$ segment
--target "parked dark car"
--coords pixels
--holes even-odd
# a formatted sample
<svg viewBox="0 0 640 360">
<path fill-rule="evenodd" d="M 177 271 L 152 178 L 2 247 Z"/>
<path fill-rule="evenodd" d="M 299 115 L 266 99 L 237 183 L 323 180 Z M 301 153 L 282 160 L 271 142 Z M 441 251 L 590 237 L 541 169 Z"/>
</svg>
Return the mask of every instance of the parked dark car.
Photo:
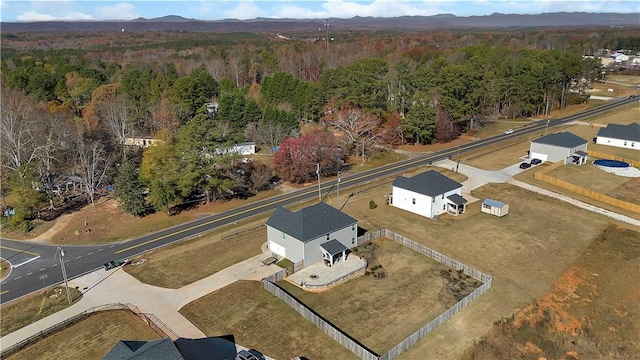
<svg viewBox="0 0 640 360">
<path fill-rule="evenodd" d="M 531 164 L 526 162 L 524 162 L 520 164 L 519 168 L 522 169 L 527 169 L 531 167 Z"/>
<path fill-rule="evenodd" d="M 537 165 L 542 163 L 543 162 L 539 159 L 534 158 L 534 160 L 533 158 L 530 162 L 531 165 Z"/>
</svg>

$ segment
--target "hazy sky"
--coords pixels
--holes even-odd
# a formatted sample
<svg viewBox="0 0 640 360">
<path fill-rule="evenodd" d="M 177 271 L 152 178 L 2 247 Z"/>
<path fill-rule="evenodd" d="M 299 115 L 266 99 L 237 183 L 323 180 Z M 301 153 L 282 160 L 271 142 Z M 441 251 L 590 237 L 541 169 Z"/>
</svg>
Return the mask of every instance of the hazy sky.
<svg viewBox="0 0 640 360">
<path fill-rule="evenodd" d="M 259 17 L 274 18 L 350 18 L 356 16 L 389 17 L 408 15 L 432 15 L 444 13 L 451 13 L 459 16 L 486 15 L 496 12 L 504 13 L 533 14 L 548 12 L 612 12 L 631 13 L 640 12 L 640 1 L 636 0 L 631 1 L 559 0 L 530 1 L 526 0 L 480 0 L 476 1 L 436 0 L 301 0 L 218 0 L 184 1 L 155 1 L 147 0 L 125 1 L 91 1 L 69 0 L 58 1 L 0 0 L 1 21 L 8 21 L 91 20 L 128 20 L 140 17 L 151 18 L 172 15 L 204 20 L 234 19 L 251 19 Z"/>
</svg>

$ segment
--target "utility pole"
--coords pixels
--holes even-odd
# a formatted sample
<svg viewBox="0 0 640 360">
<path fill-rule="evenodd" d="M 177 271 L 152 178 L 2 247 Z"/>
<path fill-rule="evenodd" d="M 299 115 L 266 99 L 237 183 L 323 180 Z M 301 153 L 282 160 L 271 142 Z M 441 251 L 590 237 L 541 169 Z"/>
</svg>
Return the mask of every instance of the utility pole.
<svg viewBox="0 0 640 360">
<path fill-rule="evenodd" d="M 337 192 L 336 190 L 337 198 L 337 207 L 340 208 L 340 202 L 339 189 L 339 185 L 341 181 L 340 176 L 340 171 L 338 171 L 337 176 L 338 176 L 337 183 Z"/>
<path fill-rule="evenodd" d="M 319 163 L 317 163 L 316 170 L 318 182 L 318 193 L 320 203 L 322 201 L 321 194 L 320 177 L 320 172 Z"/>
<path fill-rule="evenodd" d="M 329 52 L 329 18 L 325 19 L 325 24 L 324 24 L 326 32 L 326 37 L 325 41 L 326 45 L 326 52 Z"/>
<path fill-rule="evenodd" d="M 64 261 L 64 257 L 65 253 L 61 246 L 58 246 L 58 250 L 60 255 L 60 261 L 63 277 L 65 283 L 67 298 L 70 305 L 72 302 L 69 288 L 67 275 L 65 266 Z"/>
<path fill-rule="evenodd" d="M 547 122 L 545 129 L 545 133 L 544 133 L 546 137 L 548 128 L 549 127 L 550 119 L 548 119 Z"/>
</svg>

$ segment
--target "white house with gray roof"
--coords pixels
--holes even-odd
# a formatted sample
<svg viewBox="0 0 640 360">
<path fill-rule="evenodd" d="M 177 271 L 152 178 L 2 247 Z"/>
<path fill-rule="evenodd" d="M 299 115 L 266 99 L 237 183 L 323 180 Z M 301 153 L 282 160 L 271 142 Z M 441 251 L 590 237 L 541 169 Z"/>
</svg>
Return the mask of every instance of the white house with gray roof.
<svg viewBox="0 0 640 360">
<path fill-rule="evenodd" d="M 598 133 L 596 139 L 596 143 L 599 144 L 612 146 L 631 149 L 640 150 L 640 123 L 632 123 L 627 125 L 609 124 L 605 128 L 601 128 Z"/>
<path fill-rule="evenodd" d="M 423 216 L 430 218 L 434 218 L 439 215 L 447 212 L 456 215 L 464 213 L 467 200 L 461 196 L 462 183 L 461 184 L 434 170 L 430 170 L 410 178 L 399 176 L 393 181 L 393 185 L 391 204 L 396 207 Z"/>
<path fill-rule="evenodd" d="M 324 203 L 320 203 L 294 212 L 281 207 L 276 209 L 266 223 L 267 229 L 268 248 L 277 256 L 288 259 L 295 263 L 304 261 L 304 267 L 323 260 L 327 266 L 331 266 L 340 259 L 346 259 L 348 249 L 356 246 L 358 221 L 350 216 Z"/>
<path fill-rule="evenodd" d="M 562 161 L 566 164 L 575 163 L 580 165 L 586 163 L 587 153 L 586 154 L 588 141 L 570 132 L 560 132 L 547 135 L 531 141 L 529 156 L 532 159 L 539 159 L 543 161 L 556 162 Z"/>
</svg>

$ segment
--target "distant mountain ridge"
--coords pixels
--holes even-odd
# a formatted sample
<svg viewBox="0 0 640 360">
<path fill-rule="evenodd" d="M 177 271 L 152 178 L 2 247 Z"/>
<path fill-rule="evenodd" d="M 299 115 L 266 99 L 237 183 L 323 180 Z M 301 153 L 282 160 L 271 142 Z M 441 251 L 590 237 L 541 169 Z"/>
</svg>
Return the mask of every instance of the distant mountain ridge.
<svg viewBox="0 0 640 360">
<path fill-rule="evenodd" d="M 477 16 L 461 17 L 451 14 L 441 14 L 430 16 L 405 16 L 389 18 L 357 17 L 347 19 L 329 18 L 331 28 L 337 30 L 403 30 L 414 31 L 438 29 L 524 28 L 601 26 L 640 26 L 640 13 L 610 13 L 558 12 L 531 15 L 494 13 L 486 16 Z M 125 21 L 80 21 L 6 22 L 0 23 L 0 30 L 4 32 L 70 32 L 81 31 L 86 32 L 133 31 L 182 31 L 225 32 L 248 31 L 252 32 L 273 31 L 277 32 L 315 30 L 324 25 L 325 19 L 280 19 L 260 18 L 248 20 L 227 19 L 223 20 L 205 20 L 189 19 L 174 15 L 169 15 L 164 17 L 149 19 L 141 18 Z"/>
</svg>

